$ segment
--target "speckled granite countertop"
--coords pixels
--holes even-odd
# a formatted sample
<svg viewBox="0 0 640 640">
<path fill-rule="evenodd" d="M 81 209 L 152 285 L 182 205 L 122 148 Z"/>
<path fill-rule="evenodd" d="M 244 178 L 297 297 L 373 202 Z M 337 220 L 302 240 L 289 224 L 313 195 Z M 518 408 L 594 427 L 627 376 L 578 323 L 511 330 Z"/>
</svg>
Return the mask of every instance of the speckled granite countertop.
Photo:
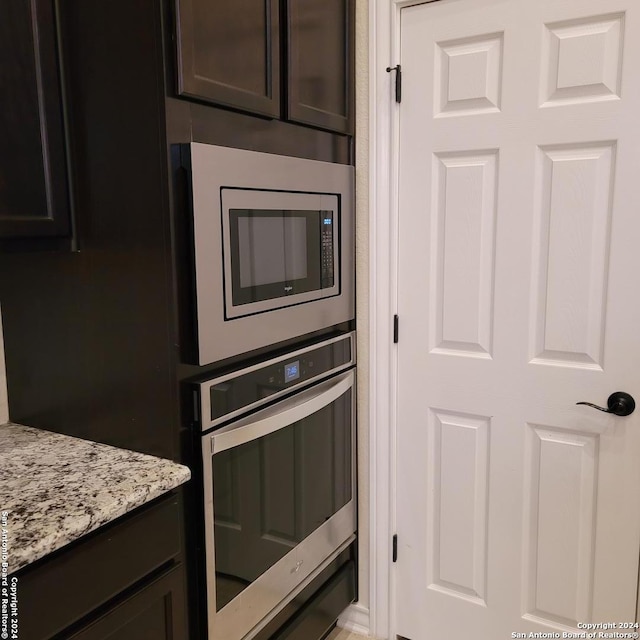
<svg viewBox="0 0 640 640">
<path fill-rule="evenodd" d="M 35 561 L 189 480 L 191 475 L 188 468 L 168 460 L 42 430 L 9 423 L 0 427 L 0 555 L 8 551 L 9 574 Z"/>
</svg>

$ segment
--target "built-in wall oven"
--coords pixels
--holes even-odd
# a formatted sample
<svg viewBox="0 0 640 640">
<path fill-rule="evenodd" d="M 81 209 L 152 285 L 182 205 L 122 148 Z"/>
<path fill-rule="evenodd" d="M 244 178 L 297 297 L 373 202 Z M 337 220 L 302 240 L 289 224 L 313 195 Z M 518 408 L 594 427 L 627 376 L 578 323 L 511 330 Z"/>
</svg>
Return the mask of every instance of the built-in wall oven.
<svg viewBox="0 0 640 640">
<path fill-rule="evenodd" d="M 344 165 L 196 143 L 181 146 L 181 162 L 188 172 L 191 195 L 195 279 L 197 354 L 198 364 L 204 365 L 331 327 L 354 319 L 354 206 L 353 167 Z"/>
<path fill-rule="evenodd" d="M 209 640 L 236 640 L 253 637 L 354 540 L 356 528 L 355 491 L 355 338 L 351 332 L 196 385 L 202 434 L 207 594 Z"/>
</svg>

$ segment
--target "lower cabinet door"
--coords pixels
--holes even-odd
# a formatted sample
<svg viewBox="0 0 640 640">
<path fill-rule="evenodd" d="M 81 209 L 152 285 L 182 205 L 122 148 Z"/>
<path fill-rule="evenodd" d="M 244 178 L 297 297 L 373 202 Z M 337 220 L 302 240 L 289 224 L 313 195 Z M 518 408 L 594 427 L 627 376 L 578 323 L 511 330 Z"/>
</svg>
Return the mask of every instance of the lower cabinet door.
<svg viewBox="0 0 640 640">
<path fill-rule="evenodd" d="M 187 640 L 185 605 L 184 568 L 180 565 L 160 576 L 81 630 L 72 635 L 68 640 Z"/>
</svg>

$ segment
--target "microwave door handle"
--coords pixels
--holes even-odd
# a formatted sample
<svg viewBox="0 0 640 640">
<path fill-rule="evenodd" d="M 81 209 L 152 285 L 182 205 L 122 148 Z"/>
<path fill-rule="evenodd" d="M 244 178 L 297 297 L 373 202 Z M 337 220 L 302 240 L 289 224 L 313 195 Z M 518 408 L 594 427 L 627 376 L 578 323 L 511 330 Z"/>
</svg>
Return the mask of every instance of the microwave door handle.
<svg viewBox="0 0 640 640">
<path fill-rule="evenodd" d="M 275 432 L 309 416 L 332 403 L 352 387 L 354 383 L 354 371 L 349 371 L 326 382 L 320 384 L 306 391 L 297 394 L 259 413 L 260 417 L 254 421 L 246 422 L 242 421 L 241 425 L 232 425 L 219 431 L 211 436 L 211 455 L 249 442 Z"/>
</svg>

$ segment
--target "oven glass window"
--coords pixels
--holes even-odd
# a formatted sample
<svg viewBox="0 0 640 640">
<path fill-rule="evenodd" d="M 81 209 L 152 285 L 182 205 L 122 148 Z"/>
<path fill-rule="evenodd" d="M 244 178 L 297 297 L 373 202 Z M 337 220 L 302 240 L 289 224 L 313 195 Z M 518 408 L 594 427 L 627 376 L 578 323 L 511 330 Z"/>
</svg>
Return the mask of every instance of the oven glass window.
<svg viewBox="0 0 640 640">
<path fill-rule="evenodd" d="M 212 459 L 213 473 L 215 559 L 216 575 L 216 606 L 218 611 L 352 499 L 352 430 L 351 393 L 350 389 L 332 403 L 312 415 L 261 438 L 215 454 Z"/>
<path fill-rule="evenodd" d="M 334 211 L 303 210 L 229 209 L 232 300 L 235 306 L 299 294 L 333 286 Z"/>
</svg>

